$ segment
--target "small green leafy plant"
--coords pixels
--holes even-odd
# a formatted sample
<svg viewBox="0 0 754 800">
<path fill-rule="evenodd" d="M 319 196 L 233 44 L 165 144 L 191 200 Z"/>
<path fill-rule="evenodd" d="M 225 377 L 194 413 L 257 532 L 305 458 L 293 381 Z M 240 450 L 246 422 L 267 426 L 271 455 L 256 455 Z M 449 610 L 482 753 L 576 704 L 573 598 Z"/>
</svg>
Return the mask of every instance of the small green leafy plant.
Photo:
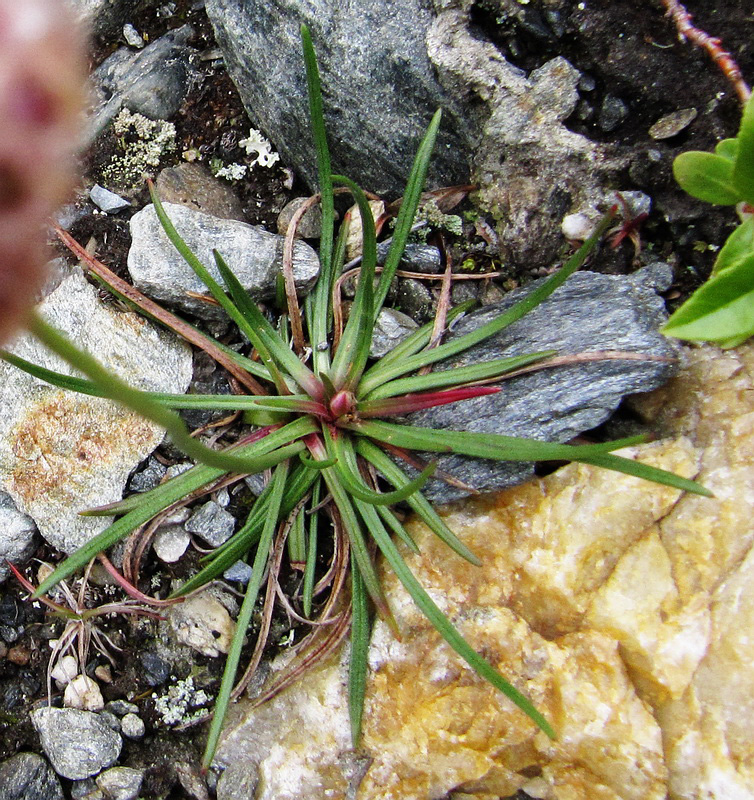
<svg viewBox="0 0 754 800">
<path fill-rule="evenodd" d="M 714 264 L 710 279 L 676 310 L 662 329 L 668 335 L 682 339 L 714 342 L 724 347 L 734 347 L 754 335 L 754 204 L 754 100 L 749 100 L 745 107 L 737 136 L 718 142 L 714 153 L 695 151 L 683 153 L 674 160 L 673 170 L 677 181 L 686 192 L 697 198 L 716 205 L 738 205 L 742 220 L 722 247 Z"/>
<path fill-rule="evenodd" d="M 554 274 L 517 304 L 476 330 L 438 345 L 432 324 L 422 326 L 380 360 L 369 363 L 371 335 L 413 224 L 440 120 L 436 113 L 416 155 L 383 271 L 377 278 L 375 225 L 364 192 L 348 178 L 332 173 L 324 125 L 318 69 L 309 33 L 302 29 L 311 118 L 317 153 L 323 222 L 320 277 L 301 314 L 289 271 L 283 263 L 288 310 L 275 327 L 260 311 L 218 252 L 214 254 L 223 289 L 185 244 L 153 193 L 154 206 L 168 237 L 252 345 L 258 360 L 245 357 L 174 321 L 171 326 L 215 355 L 252 395 L 191 396 L 144 393 L 127 386 L 37 317 L 30 322 L 33 333 L 87 376 L 87 380 L 45 370 L 6 353 L 5 359 L 51 383 L 80 392 L 114 398 L 165 426 L 176 444 L 201 463 L 144 495 L 131 497 L 98 512 L 120 515 L 110 527 L 62 563 L 35 593 L 37 597 L 164 511 L 237 475 L 271 470 L 271 476 L 240 529 L 227 542 L 206 556 L 202 568 L 175 593 L 174 600 L 206 584 L 240 559 L 249 558 L 252 569 L 217 700 L 203 765 L 210 765 L 229 702 L 244 681 L 233 689 L 244 640 L 267 573 L 275 575 L 286 543 L 291 563 L 303 571 L 299 609 L 307 620 L 318 605 L 321 638 L 313 642 L 304 661 L 309 663 L 351 629 L 349 708 L 354 745 L 360 738 L 370 631 L 370 606 L 399 634 L 380 584 L 374 560 L 379 552 L 437 631 L 471 668 L 509 698 L 552 738 L 554 731 L 542 714 L 460 635 L 412 574 L 394 540 L 399 538 L 410 551 L 418 549 L 392 507 L 404 502 L 442 541 L 470 563 L 479 563 L 419 491 L 435 470 L 434 463 L 424 464 L 412 451 L 462 454 L 478 458 L 516 461 L 567 460 L 588 463 L 701 494 L 707 490 L 692 481 L 611 453 L 639 439 L 580 446 L 553 444 L 499 435 L 428 429 L 387 421 L 393 416 L 499 391 L 499 387 L 483 385 L 521 367 L 545 361 L 551 352 L 495 360 L 448 371 L 428 372 L 428 368 L 481 342 L 516 321 L 552 294 L 584 261 L 612 220 L 608 214 L 592 237 Z M 334 185 L 350 191 L 360 210 L 363 230 L 363 258 L 356 293 L 345 326 L 338 325 L 333 294 L 343 265 L 347 224 L 335 235 Z M 224 409 L 244 412 L 247 421 L 261 425 L 222 451 L 212 450 L 190 436 L 175 410 L 185 408 Z M 328 582 L 314 571 L 322 552 L 332 553 L 329 600 L 318 599 Z M 111 276 L 108 285 L 122 297 L 135 302 L 136 290 Z M 168 313 L 144 298 L 138 304 L 155 318 L 165 320 Z M 450 323 L 465 307 L 449 310 L 444 323 Z M 274 580 L 269 578 L 266 592 L 274 598 Z M 417 468 L 418 474 L 404 470 L 403 462 Z M 341 590 L 350 574 L 350 594 Z M 332 539 L 323 549 L 324 535 Z"/>
</svg>

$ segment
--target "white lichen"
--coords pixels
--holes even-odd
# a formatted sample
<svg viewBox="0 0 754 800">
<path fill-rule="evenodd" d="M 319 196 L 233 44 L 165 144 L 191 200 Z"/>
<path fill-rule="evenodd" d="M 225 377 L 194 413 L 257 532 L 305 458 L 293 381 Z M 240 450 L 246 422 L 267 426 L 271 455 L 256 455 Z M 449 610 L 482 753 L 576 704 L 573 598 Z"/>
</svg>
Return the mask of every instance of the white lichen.
<svg viewBox="0 0 754 800">
<path fill-rule="evenodd" d="M 202 689 L 195 689 L 192 676 L 178 681 L 167 689 L 166 693 L 159 695 L 152 693 L 155 710 L 160 717 L 164 725 L 171 726 L 188 722 L 193 718 L 199 717 L 204 713 L 203 708 L 212 700 L 212 696 Z"/>
<path fill-rule="evenodd" d="M 232 163 L 213 170 L 216 177 L 225 179 L 231 181 L 240 180 L 247 174 L 248 166 L 236 163 Z"/>
<path fill-rule="evenodd" d="M 255 156 L 250 163 L 250 167 L 254 167 L 257 164 L 267 168 L 271 167 L 281 159 L 277 152 L 273 151 L 270 142 L 258 130 L 251 128 L 248 137 L 240 141 L 239 145 L 245 149 L 248 155 Z"/>
<path fill-rule="evenodd" d="M 113 121 L 113 131 L 118 138 L 123 154 L 112 158 L 108 165 L 103 169 L 102 176 L 107 183 L 125 188 L 134 188 L 141 185 L 145 177 L 152 177 L 162 158 L 176 148 L 176 130 L 174 124 L 166 121 L 155 121 L 124 108 Z"/>
</svg>

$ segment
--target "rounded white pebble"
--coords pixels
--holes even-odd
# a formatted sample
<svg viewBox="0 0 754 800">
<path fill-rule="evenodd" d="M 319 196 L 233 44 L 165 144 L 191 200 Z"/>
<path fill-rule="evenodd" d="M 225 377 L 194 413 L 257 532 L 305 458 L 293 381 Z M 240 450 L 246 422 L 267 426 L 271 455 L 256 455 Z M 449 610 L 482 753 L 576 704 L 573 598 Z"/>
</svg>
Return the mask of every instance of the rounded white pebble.
<svg viewBox="0 0 754 800">
<path fill-rule="evenodd" d="M 143 737 L 145 733 L 145 723 L 140 717 L 133 713 L 127 713 L 121 720 L 121 733 L 129 739 L 138 739 Z"/>
<path fill-rule="evenodd" d="M 73 679 L 66 687 L 63 700 L 65 707 L 94 712 L 104 709 L 104 700 L 98 684 L 92 679 L 84 674 L 80 674 Z"/>
</svg>

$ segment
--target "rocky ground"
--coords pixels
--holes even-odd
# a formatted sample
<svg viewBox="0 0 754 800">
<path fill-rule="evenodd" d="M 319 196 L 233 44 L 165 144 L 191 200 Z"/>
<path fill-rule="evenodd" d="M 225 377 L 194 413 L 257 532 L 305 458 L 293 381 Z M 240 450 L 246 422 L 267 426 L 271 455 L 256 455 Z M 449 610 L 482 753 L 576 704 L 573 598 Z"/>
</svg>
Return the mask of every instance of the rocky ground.
<svg viewBox="0 0 754 800">
<path fill-rule="evenodd" d="M 450 56 L 461 34 L 446 8 L 445 27 L 434 29 L 434 66 L 444 78 L 443 92 L 459 91 L 450 104 L 448 138 L 470 149 L 441 162 L 435 185 L 473 181 L 477 187 L 454 211 L 459 227 L 442 235 L 457 268 L 472 276 L 495 271 L 496 278 L 456 282 L 454 301 L 474 296 L 487 304 L 549 272 L 571 248 L 559 228 L 566 214 L 605 207 L 617 189 L 631 205 L 630 216 L 649 210 L 635 237 L 601 249 L 588 267 L 607 276 L 624 276 L 662 261 L 666 277 L 652 279 L 670 310 L 702 283 L 735 218 L 730 210 L 711 209 L 679 192 L 671 177 L 672 158 L 686 149 L 706 149 L 735 131 L 740 108 L 730 86 L 704 53 L 680 41 L 656 2 L 492 0 L 455 4 L 464 20 L 463 37 L 501 58 L 472 91 L 469 76 Z M 207 3 L 221 32 L 217 39 L 203 2 L 135 2 L 109 27 L 104 12 L 97 18 L 90 62 L 96 85 L 79 197 L 59 213 L 58 223 L 121 277 L 130 277 L 126 265 L 133 242 L 130 221 L 149 201 L 142 174 L 155 176 L 164 198 L 228 219 L 237 219 L 278 232 L 278 215 L 292 198 L 309 195 L 306 169 L 295 162 L 296 148 L 265 125 L 262 96 L 250 120 L 220 50 L 229 29 L 218 22 L 224 2 Z M 218 655 L 237 607 L 238 582 L 209 601 L 188 620 L 161 621 L 118 613 L 92 618 L 84 626 L 95 633 L 85 672 L 103 694 L 97 716 L 76 709 L 45 711 L 51 643 L 72 631 L 72 623 L 50 615 L 10 576 L 0 590 L 0 798 L 202 798 L 215 795 L 216 774 L 206 784 L 197 771 L 205 731 L 202 725 L 176 730 L 210 704 L 223 665 Z M 155 595 L 192 571 L 202 550 L 216 545 L 251 499 L 253 488 L 244 485 L 205 499 L 171 522 L 141 567 L 141 587 Z M 6 496 L 8 523 L 26 545 L 9 554 L 32 583 L 38 582 L 40 562 L 52 563 L 86 537 L 58 507 L 30 500 L 27 507 L 44 539 Z M 747 76 L 754 76 L 753 14 L 742 0 L 687 3 L 698 24 L 723 40 Z M 176 348 L 169 378 L 161 343 L 143 331 L 131 343 L 136 352 L 155 348 L 149 369 L 175 391 L 222 389 L 228 378 L 205 359 Z M 131 492 L 146 489 L 183 460 L 165 444 L 145 461 L 160 435 L 146 431 L 156 441 L 122 452 L 113 480 Z M 485 105 L 505 81 L 514 94 L 523 86 L 544 109 L 536 120 L 536 154 L 520 143 L 533 131 L 504 125 Z M 420 323 L 431 317 L 438 292 L 437 282 L 403 278 L 391 300 L 395 307 Z M 92 609 L 125 599 L 95 573 L 85 583 L 71 581 L 70 605 Z M 60 267 L 48 305 L 99 302 L 81 278 Z M 44 436 L 65 446 L 65 431 L 28 423 L 38 406 L 10 413 L 5 424 L 36 446 Z M 270 166 L 249 166 L 256 151 L 243 147 L 251 127 L 262 129 L 282 158 Z M 101 291 L 107 314 L 95 322 L 91 348 L 101 348 L 120 306 Z M 295 628 L 282 612 L 274 623 L 272 657 L 297 639 Z M 655 374 L 616 390 L 618 395 L 655 388 L 668 376 Z M 578 72 L 542 78 L 543 68 L 563 56 Z M 121 115 L 121 105 L 159 120 L 150 131 Z M 0 446 L 4 486 L 8 489 L 8 466 L 19 440 Z M 200 324 L 233 343 L 232 332 L 211 317 Z M 159 45 L 154 62 L 117 60 L 119 47 L 133 59 Z M 135 423 L 110 413 L 105 425 L 122 433 Z M 362 142 L 346 143 L 343 159 L 362 147 L 368 159 L 378 160 Z M 91 505 L 117 499 L 98 483 Z M 355 94 L 349 101 L 356 116 L 373 114 Z M 182 635 L 198 619 L 210 620 L 203 633 Z M 573 428 L 579 432 L 605 420 L 613 400 L 599 417 Z M 400 194 L 388 185 L 379 188 L 389 203 Z M 220 800 L 249 796 L 226 787 Z M 96 183 L 118 197 L 90 195 Z M 632 303 L 617 292 L 609 301 L 617 307 Z M 90 742 L 84 750 L 62 751 L 79 740 Z M 74 262 L 64 247 L 54 244 L 62 260 Z M 234 166 L 246 167 L 243 177 L 234 178 Z M 546 107 L 547 88 L 558 96 Z M 64 690 L 51 684 L 57 702 Z M 46 420 L 59 413 L 48 405 Z M 13 383 L 10 393 L 27 391 Z M 98 450 L 91 461 L 106 460 Z"/>
</svg>

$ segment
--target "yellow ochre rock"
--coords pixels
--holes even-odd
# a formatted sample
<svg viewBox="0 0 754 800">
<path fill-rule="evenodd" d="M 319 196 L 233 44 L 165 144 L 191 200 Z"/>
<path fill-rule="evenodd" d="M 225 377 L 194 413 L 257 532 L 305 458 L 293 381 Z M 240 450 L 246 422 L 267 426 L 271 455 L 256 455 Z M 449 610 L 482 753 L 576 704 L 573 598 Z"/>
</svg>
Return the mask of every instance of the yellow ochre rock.
<svg viewBox="0 0 754 800">
<path fill-rule="evenodd" d="M 254 712 L 238 708 L 218 756 L 221 764 L 247 759 L 258 776 L 257 799 L 274 800 L 313 797 L 369 800 L 496 799 L 522 790 L 541 800 L 715 800 L 754 797 L 754 741 L 747 723 L 754 713 L 754 676 L 750 647 L 754 626 L 754 347 L 746 345 L 730 352 L 703 345 L 687 350 L 683 373 L 660 391 L 635 399 L 634 406 L 662 436 L 659 441 L 633 448 L 627 455 L 700 481 L 716 494 L 709 500 L 626 476 L 574 463 L 529 484 L 451 507 L 445 521 L 482 560 L 482 567 L 471 566 L 452 553 L 418 522 L 410 526 L 422 555 L 403 554 L 419 580 L 468 641 L 534 702 L 559 733 L 553 743 L 507 700 L 471 671 L 437 635 L 387 568 L 383 573 L 387 596 L 403 634 L 399 643 L 381 622 L 376 625 L 370 652 L 370 671 L 362 752 L 350 753 L 345 693 L 345 655 L 322 666 L 300 684 Z"/>
</svg>

